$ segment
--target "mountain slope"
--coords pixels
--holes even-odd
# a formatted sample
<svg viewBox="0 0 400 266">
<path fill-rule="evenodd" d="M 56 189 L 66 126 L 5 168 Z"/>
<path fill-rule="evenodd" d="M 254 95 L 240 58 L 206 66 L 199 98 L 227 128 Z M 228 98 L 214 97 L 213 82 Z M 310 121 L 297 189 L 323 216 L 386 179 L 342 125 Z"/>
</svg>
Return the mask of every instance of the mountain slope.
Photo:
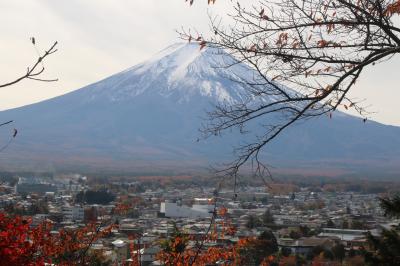
<svg viewBox="0 0 400 266">
<path fill-rule="evenodd" d="M 204 141 L 196 142 L 200 135 L 198 131 L 206 110 L 211 110 L 213 106 L 219 102 L 234 103 L 243 100 L 246 94 L 240 84 L 232 80 L 238 76 L 251 78 L 254 74 L 250 69 L 240 63 L 228 68 L 218 67 L 235 62 L 229 55 L 214 49 L 199 50 L 198 46 L 193 44 L 177 44 L 169 47 L 147 61 L 103 80 L 62 96 L 31 105 L 0 112 L 0 122 L 11 118 L 17 122 L 11 126 L 19 128 L 19 135 L 0 158 L 3 168 L 52 169 L 77 168 L 88 169 L 108 169 L 128 171 L 146 171 L 150 168 L 169 169 L 185 169 L 193 167 L 207 167 L 210 163 L 232 159 L 232 147 L 244 141 L 244 137 L 234 132 L 225 134 L 223 138 L 212 138 Z M 364 124 L 354 117 L 339 113 L 331 120 L 322 117 L 308 123 L 295 126 L 286 132 L 266 150 L 266 158 L 280 165 L 288 166 L 326 162 L 342 167 L 359 169 L 366 162 L 370 165 L 379 165 L 383 161 L 397 161 L 400 157 L 400 129 L 372 122 Z M 10 128 L 1 128 L 2 134 L 9 134 Z"/>
</svg>

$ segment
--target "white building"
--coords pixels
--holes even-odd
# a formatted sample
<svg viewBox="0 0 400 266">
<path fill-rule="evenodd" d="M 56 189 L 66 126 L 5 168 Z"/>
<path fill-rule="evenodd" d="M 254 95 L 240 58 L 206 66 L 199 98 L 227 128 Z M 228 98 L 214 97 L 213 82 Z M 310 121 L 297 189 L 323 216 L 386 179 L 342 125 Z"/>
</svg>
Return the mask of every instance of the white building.
<svg viewBox="0 0 400 266">
<path fill-rule="evenodd" d="M 139 260 L 140 261 L 140 265 L 146 266 L 149 265 L 153 265 L 152 263 L 157 260 L 157 255 L 161 250 L 161 248 L 157 246 L 152 246 L 154 247 L 143 248 L 138 251 L 133 251 L 133 253 L 136 257 L 135 259 Z M 127 261 L 133 262 L 133 260 L 132 258 L 129 260 Z"/>
<path fill-rule="evenodd" d="M 120 239 L 118 239 L 112 242 L 113 247 L 114 245 L 114 250 L 116 255 L 116 259 L 118 263 L 123 262 L 121 261 L 126 261 L 129 255 L 129 247 L 127 242 Z M 118 265 L 120 265 L 119 263 Z"/>
<path fill-rule="evenodd" d="M 84 208 L 80 206 L 76 206 L 64 205 L 62 208 L 62 212 L 65 220 L 72 221 L 83 221 L 84 219 Z"/>
<path fill-rule="evenodd" d="M 160 213 L 164 214 L 165 217 L 176 218 L 204 218 L 211 217 L 214 207 L 208 199 L 195 199 L 195 204 L 191 207 L 185 206 L 181 206 L 176 203 L 166 201 L 161 203 L 160 209 Z"/>
<path fill-rule="evenodd" d="M 365 234 L 369 231 L 368 230 L 364 230 L 346 229 L 326 228 L 322 228 L 322 232 L 317 236 L 324 237 L 336 237 L 343 241 L 351 241 L 358 238 L 365 238 Z"/>
</svg>

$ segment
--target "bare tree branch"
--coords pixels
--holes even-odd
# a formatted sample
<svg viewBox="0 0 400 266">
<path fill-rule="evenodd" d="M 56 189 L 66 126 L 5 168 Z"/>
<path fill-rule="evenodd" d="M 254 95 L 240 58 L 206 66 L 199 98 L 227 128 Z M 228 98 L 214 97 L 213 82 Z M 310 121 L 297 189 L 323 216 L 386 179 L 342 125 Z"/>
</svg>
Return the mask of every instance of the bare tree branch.
<svg viewBox="0 0 400 266">
<path fill-rule="evenodd" d="M 215 17 L 211 19 L 211 27 L 216 36 L 207 39 L 201 36 L 192 36 L 184 31 L 180 32 L 182 38 L 190 41 L 195 40 L 200 43 L 200 48 L 207 46 L 225 50 L 234 57 L 237 63 L 244 63 L 256 73 L 251 80 L 237 79 L 246 90 L 247 96 L 245 101 L 230 103 L 222 103 L 209 113 L 207 122 L 202 131 L 206 137 L 218 135 L 229 129 L 236 128 L 245 133 L 249 124 L 255 122 L 263 126 L 264 130 L 260 135 L 252 131 L 256 140 L 237 148 L 237 158 L 223 169 L 226 174 L 236 176 L 240 168 L 248 162 L 252 161 L 256 175 L 269 175 L 265 166 L 261 161 L 260 152 L 273 140 L 294 123 L 324 115 L 330 117 L 338 108 L 355 109 L 366 121 L 368 113 L 360 103 L 348 97 L 348 93 L 366 68 L 387 60 L 400 53 L 400 29 L 394 20 L 400 13 L 400 2 L 396 0 L 262 0 L 257 2 L 250 8 L 241 6 L 239 0 L 234 7 L 234 12 L 231 16 L 233 23 L 224 27 Z"/>
<path fill-rule="evenodd" d="M 59 80 L 57 79 L 45 79 L 39 78 L 37 77 L 43 73 L 45 69 L 42 63 L 48 56 L 56 52 L 57 51 L 56 47 L 58 42 L 54 42 L 52 46 L 47 50 L 45 51 L 43 55 L 39 55 L 39 56 L 34 64 L 30 67 L 28 67 L 26 73 L 12 81 L 2 84 L 0 84 L 0 88 L 1 88 L 13 85 L 25 79 L 29 79 L 38 81 L 47 82 L 53 82 Z"/>
<path fill-rule="evenodd" d="M 35 48 L 38 54 L 38 58 L 32 66 L 28 67 L 26 73 L 12 81 L 2 84 L 0 84 L 0 88 L 2 88 L 14 85 L 26 79 L 44 82 L 53 82 L 59 79 L 48 79 L 40 78 L 40 75 L 46 70 L 43 63 L 46 58 L 53 53 L 57 52 L 56 45 L 57 47 L 57 40 L 52 46 L 41 55 L 39 53 L 37 49 Z M 17 134 L 17 129 L 13 129 L 13 133 L 6 144 L 0 147 L 0 153 L 7 148 L 15 138 Z M 11 119 L 10 121 L 0 124 L 0 127 L 7 125 L 13 122 Z M 35 46 L 35 40 L 32 36 L 31 40 L 33 45 Z"/>
</svg>

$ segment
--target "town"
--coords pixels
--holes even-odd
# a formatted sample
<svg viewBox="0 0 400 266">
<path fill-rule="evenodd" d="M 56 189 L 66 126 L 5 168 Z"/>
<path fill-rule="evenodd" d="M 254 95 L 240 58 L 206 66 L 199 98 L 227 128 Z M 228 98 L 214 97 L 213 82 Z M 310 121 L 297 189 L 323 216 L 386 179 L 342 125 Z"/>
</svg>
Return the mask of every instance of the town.
<svg viewBox="0 0 400 266">
<path fill-rule="evenodd" d="M 217 191 L 213 185 L 206 182 L 193 182 L 186 177 L 174 179 L 156 178 L 109 179 L 98 180 L 77 174 L 54 177 L 14 177 L 3 182 L 1 186 L 0 203 L 1 210 L 11 214 L 32 217 L 31 228 L 45 222 L 52 223 L 54 235 L 61 229 L 74 230 L 89 224 L 105 225 L 116 224 L 111 233 L 98 239 L 90 245 L 90 250 L 100 252 L 103 256 L 105 265 L 127 265 L 134 260 L 140 265 L 163 265 L 159 255 L 163 248 L 162 241 L 173 236 L 177 230 L 190 238 L 189 245 L 194 245 L 205 235 L 211 233 L 208 229 L 213 219 L 219 231 L 223 230 L 218 222 L 217 210 L 224 208 L 234 232 L 230 234 L 221 234 L 203 244 L 202 250 L 212 246 L 224 248 L 235 244 L 243 238 L 256 238 L 267 233 L 274 239 L 271 251 L 300 258 L 305 262 L 312 260 L 323 252 L 324 256 L 332 260 L 341 261 L 355 257 L 367 248 L 366 233 L 379 236 L 382 230 L 394 227 L 399 221 L 387 219 L 379 205 L 380 192 L 363 191 L 358 185 L 350 185 L 341 191 L 328 185 L 321 187 L 271 183 L 268 187 L 251 185 L 235 190 L 231 186 L 222 187 Z M 115 212 L 120 204 L 126 204 L 123 212 Z M 248 265 L 259 265 L 256 258 L 254 262 L 249 260 Z M 213 265 L 227 265 L 226 261 L 219 261 Z"/>
</svg>

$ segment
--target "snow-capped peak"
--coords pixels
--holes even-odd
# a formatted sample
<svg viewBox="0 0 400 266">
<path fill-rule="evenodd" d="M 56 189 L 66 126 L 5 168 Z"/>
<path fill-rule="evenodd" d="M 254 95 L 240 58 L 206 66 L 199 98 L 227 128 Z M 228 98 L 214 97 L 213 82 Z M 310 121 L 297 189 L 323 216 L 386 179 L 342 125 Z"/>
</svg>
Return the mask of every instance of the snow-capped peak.
<svg viewBox="0 0 400 266">
<path fill-rule="evenodd" d="M 155 67 L 159 67 L 163 65 L 168 68 L 176 68 L 172 75 L 178 76 L 182 75 L 186 71 L 187 67 L 201 55 L 204 50 L 202 52 L 199 48 L 198 45 L 181 43 L 177 43 L 166 48 L 159 52 L 151 58 L 143 63 L 139 65 L 129 69 L 128 71 L 133 71 L 138 74 L 144 73 L 149 70 Z M 160 64 L 161 61 L 164 64 Z"/>
<path fill-rule="evenodd" d="M 198 43 L 179 43 L 170 46 L 158 53 L 148 60 L 99 82 L 88 87 L 89 91 L 94 90 L 90 98 L 92 100 L 99 97 L 106 97 L 112 101 L 120 101 L 139 96 L 156 94 L 165 97 L 173 97 L 176 102 L 186 102 L 197 97 L 206 97 L 212 101 L 233 103 L 243 96 L 243 87 L 231 80 L 234 72 L 238 72 L 249 71 L 246 66 L 235 65 L 235 71 L 223 67 L 235 61 L 231 56 L 221 50 L 213 48 L 205 48 L 201 50 Z"/>
</svg>

